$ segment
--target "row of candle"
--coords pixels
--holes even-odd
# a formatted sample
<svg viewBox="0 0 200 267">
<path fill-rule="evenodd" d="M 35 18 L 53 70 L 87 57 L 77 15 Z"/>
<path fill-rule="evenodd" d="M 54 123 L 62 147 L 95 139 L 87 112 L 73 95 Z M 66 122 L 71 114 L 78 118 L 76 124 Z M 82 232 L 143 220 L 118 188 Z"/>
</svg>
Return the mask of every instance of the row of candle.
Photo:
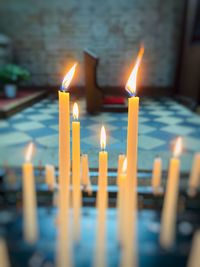
<svg viewBox="0 0 200 267">
<path fill-rule="evenodd" d="M 67 90 L 75 72 L 76 63 L 70 70 L 65 77 L 62 84 L 61 90 L 59 90 L 59 193 L 58 240 L 57 263 L 57 267 L 67 266 L 71 266 L 68 221 L 69 223 L 68 208 L 69 210 L 70 174 L 70 111 L 69 107 L 70 99 L 70 95 Z M 126 194 L 125 201 L 128 214 L 123 216 L 126 225 L 125 229 L 134 229 L 131 234 L 126 233 L 126 252 L 125 263 L 133 261 L 132 252 L 132 240 L 136 233 L 136 227 L 131 227 L 132 224 L 136 222 L 135 218 L 137 209 L 137 195 L 136 191 L 137 183 L 137 157 L 138 133 L 139 97 L 135 97 L 136 89 L 136 79 L 138 71 L 144 52 L 143 46 L 139 52 L 136 62 L 126 85 L 126 90 L 131 94 L 128 103 L 127 152 L 126 150 L 127 162 L 127 168 L 125 174 L 126 178 L 124 182 L 124 186 Z M 180 137 L 177 142 L 178 146 L 178 153 L 175 152 L 175 157 L 171 159 L 168 179 L 163 211 L 161 234 L 161 243 L 166 247 L 171 244 L 174 234 L 174 224 L 175 216 L 170 205 L 176 206 L 177 200 L 179 176 L 179 161 L 178 157 L 180 150 Z M 98 252 L 97 259 L 102 258 L 105 228 L 105 211 L 107 204 L 107 168 L 108 154 L 105 150 L 106 139 L 105 128 L 102 126 L 101 135 L 101 146 L 102 150 L 99 154 L 99 169 L 97 205 L 98 211 L 98 234 Z M 72 127 L 72 174 L 74 215 L 76 239 L 78 239 L 79 233 L 80 209 L 81 204 L 80 181 L 80 122 L 73 120 Z M 153 185 L 157 187 L 160 174 L 161 163 L 157 159 L 154 166 L 153 181 Z M 33 171 L 28 162 L 24 166 L 24 180 L 26 180 L 33 176 Z M 29 226 L 31 220 L 29 218 L 25 224 L 37 237 L 37 226 L 34 230 Z M 28 213 L 33 222 L 34 213 L 25 208 L 24 214 Z M 78 112 L 77 103 L 74 106 L 74 117 L 78 120 Z M 27 191 L 24 195 L 25 206 L 30 205 L 27 199 Z M 167 228 L 169 221 L 171 222 L 171 232 L 168 236 L 169 231 Z M 35 205 L 35 199 L 32 204 L 32 209 Z M 24 181 L 24 187 L 26 188 L 26 182 Z"/>
</svg>

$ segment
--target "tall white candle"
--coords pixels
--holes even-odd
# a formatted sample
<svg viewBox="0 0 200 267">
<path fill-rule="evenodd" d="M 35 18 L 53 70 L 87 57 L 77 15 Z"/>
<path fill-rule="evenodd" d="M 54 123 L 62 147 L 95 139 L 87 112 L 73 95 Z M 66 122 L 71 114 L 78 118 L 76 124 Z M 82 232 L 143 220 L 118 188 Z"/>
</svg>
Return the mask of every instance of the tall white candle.
<svg viewBox="0 0 200 267">
<path fill-rule="evenodd" d="M 152 187 L 153 191 L 155 194 L 158 193 L 161 185 L 161 181 L 162 169 L 162 159 L 160 157 L 156 157 L 158 158 L 155 158 L 153 167 L 152 180 Z"/>
<path fill-rule="evenodd" d="M 8 251 L 5 239 L 4 240 L 1 236 L 0 239 L 0 255 L 1 263 L 1 267 L 10 267 L 11 265 L 10 263 Z"/>
<path fill-rule="evenodd" d="M 66 266 L 70 267 L 71 265 L 70 251 L 68 231 L 68 220 L 69 196 L 70 174 L 70 111 L 69 106 L 70 96 L 67 90 L 70 84 L 72 79 L 75 72 L 76 64 L 75 64 L 66 75 L 63 81 L 61 89 L 59 92 L 59 205 L 58 228 L 58 240 L 57 245 L 56 266 L 59 267 L 66 267 Z"/>
<path fill-rule="evenodd" d="M 189 184 L 188 182 L 189 189 L 189 193 L 191 196 L 195 195 L 200 184 L 200 153 L 196 153 L 193 160 L 193 163 L 189 179 Z"/>
<path fill-rule="evenodd" d="M 87 191 L 90 196 L 92 193 L 92 188 L 90 178 L 89 171 L 89 167 L 88 156 L 87 154 L 83 154 L 81 157 L 81 179 L 83 187 L 83 190 Z"/>
<path fill-rule="evenodd" d="M 124 154 L 119 154 L 118 158 L 118 162 L 117 177 L 117 185 L 118 183 L 119 177 L 122 171 L 122 169 L 123 163 L 126 157 Z"/>
<path fill-rule="evenodd" d="M 45 167 L 45 177 L 46 183 L 51 191 L 54 189 L 56 181 L 55 180 L 55 169 L 53 165 L 47 164 Z"/>
<path fill-rule="evenodd" d="M 126 85 L 126 89 L 129 93 L 131 96 L 128 100 L 128 117 L 127 138 L 127 188 L 132 189 L 134 185 L 135 187 L 137 184 L 137 163 L 138 135 L 138 128 L 139 106 L 139 97 L 135 97 L 136 89 L 136 83 L 138 70 L 144 53 L 144 49 L 145 48 L 141 47 L 134 67 L 128 80 Z"/>
<path fill-rule="evenodd" d="M 125 218 L 128 217 L 124 214 L 127 210 L 126 203 L 125 203 L 126 185 L 126 175 L 127 163 L 127 159 L 125 158 L 119 174 L 118 183 L 118 191 L 117 200 L 118 218 L 118 238 L 121 244 L 122 242 L 123 244 L 123 240 L 125 228 Z"/>
<path fill-rule="evenodd" d="M 73 202 L 72 200 L 73 206 L 73 213 L 74 221 L 73 225 L 74 233 L 74 238 L 77 242 L 80 238 L 80 222 L 81 202 L 81 193 L 80 172 L 80 123 L 78 120 L 79 111 L 77 103 L 74 103 L 73 110 L 73 114 L 74 120 L 72 123 L 72 175 L 73 195 Z"/>
<path fill-rule="evenodd" d="M 95 262 L 95 267 L 102 267 L 106 266 L 106 252 L 105 248 L 106 244 L 106 219 L 107 197 L 107 170 L 108 154 L 105 150 L 106 146 L 106 134 L 104 126 L 102 126 L 101 131 L 101 136 L 100 140 L 101 146 L 102 151 L 99 152 L 99 170 L 98 185 L 97 206 L 97 213 L 98 211 L 97 218 L 97 238 L 96 243 Z"/>
<path fill-rule="evenodd" d="M 200 230 L 198 230 L 194 235 L 191 248 L 190 255 L 189 255 L 187 267 L 199 267 L 200 261 Z"/>
<path fill-rule="evenodd" d="M 166 190 L 164 198 L 164 202 L 162 212 L 161 222 L 160 241 L 161 246 L 167 249 L 171 247 L 173 245 L 175 237 L 176 218 L 177 210 L 178 197 L 179 183 L 180 161 L 178 158 L 182 150 L 182 139 L 183 138 L 179 137 L 176 142 L 174 153 L 174 157 L 170 160 L 169 170 L 167 182 Z"/>
<path fill-rule="evenodd" d="M 29 143 L 26 153 L 26 161 L 23 165 L 23 187 L 22 191 L 23 195 L 23 233 L 25 241 L 29 243 L 34 243 L 37 241 L 38 237 L 38 230 L 37 213 L 36 194 L 35 185 L 34 172 L 32 163 L 30 161 L 32 156 L 33 150 L 33 143 Z"/>
</svg>

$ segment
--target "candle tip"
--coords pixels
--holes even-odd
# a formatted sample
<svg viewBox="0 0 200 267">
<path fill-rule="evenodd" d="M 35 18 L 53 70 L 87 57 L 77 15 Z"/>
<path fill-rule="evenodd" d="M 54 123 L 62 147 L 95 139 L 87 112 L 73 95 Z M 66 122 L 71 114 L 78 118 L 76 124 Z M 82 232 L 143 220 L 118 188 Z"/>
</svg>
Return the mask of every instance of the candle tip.
<svg viewBox="0 0 200 267">
<path fill-rule="evenodd" d="M 182 151 L 183 146 L 183 142 L 182 137 L 179 136 L 176 140 L 173 155 L 174 153 L 174 157 L 177 157 L 175 158 L 179 157 Z"/>
<path fill-rule="evenodd" d="M 125 87 L 126 91 L 130 94 L 131 97 L 134 97 L 136 95 L 136 91 L 137 77 L 139 67 L 141 63 L 144 52 L 144 48 L 143 44 L 140 48 L 136 61 L 136 62 L 134 66 L 127 82 Z"/>
<path fill-rule="evenodd" d="M 67 91 L 68 88 L 72 80 L 76 69 L 77 63 L 75 63 L 67 73 L 64 78 L 62 82 L 61 89 L 61 91 Z"/>
<path fill-rule="evenodd" d="M 100 141 L 100 145 L 102 150 L 105 150 L 106 146 L 106 131 L 104 125 L 101 127 Z"/>
<path fill-rule="evenodd" d="M 73 116 L 75 120 L 78 120 L 79 114 L 79 108 L 77 103 L 75 102 L 73 106 Z"/>
<path fill-rule="evenodd" d="M 31 161 L 32 156 L 33 154 L 34 146 L 33 142 L 30 142 L 27 147 L 25 157 L 25 161 L 27 162 Z"/>
</svg>

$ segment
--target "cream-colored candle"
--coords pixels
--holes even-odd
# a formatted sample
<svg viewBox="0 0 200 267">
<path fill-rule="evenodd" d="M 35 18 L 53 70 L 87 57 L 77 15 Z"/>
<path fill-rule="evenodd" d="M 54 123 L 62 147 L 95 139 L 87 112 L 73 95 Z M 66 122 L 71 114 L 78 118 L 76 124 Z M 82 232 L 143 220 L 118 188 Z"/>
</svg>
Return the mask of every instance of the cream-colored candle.
<svg viewBox="0 0 200 267">
<path fill-rule="evenodd" d="M 131 266 L 137 267 L 138 265 L 138 259 L 137 238 L 137 194 L 136 190 L 133 190 L 132 195 L 133 193 L 132 200 L 132 205 L 129 205 L 130 198 L 129 194 L 132 193 L 129 191 L 125 192 L 124 197 L 124 203 L 122 227 L 122 237 L 121 241 L 122 245 L 122 252 L 121 256 L 120 265 L 122 267 L 126 266 L 127 267 L 133 267 Z M 126 208 L 129 207 L 131 208 Z"/>
<path fill-rule="evenodd" d="M 83 187 L 83 191 L 84 189 L 90 196 L 92 193 L 92 189 L 89 173 L 89 169 L 88 156 L 87 154 L 83 154 L 81 157 L 81 179 Z"/>
<path fill-rule="evenodd" d="M 118 192 L 117 199 L 118 217 L 118 241 L 119 239 L 120 243 L 123 243 L 123 240 L 125 228 L 125 224 L 124 222 L 126 217 L 125 213 L 127 210 L 125 201 L 126 187 L 126 175 L 127 163 L 127 159 L 125 158 L 119 175 L 118 184 Z"/>
<path fill-rule="evenodd" d="M 81 193 L 80 172 L 80 123 L 78 120 L 79 111 L 77 103 L 74 103 L 73 110 L 73 116 L 75 121 L 72 122 L 72 177 L 73 193 L 73 197 L 72 201 L 73 205 L 74 222 L 73 226 L 74 232 L 74 237 L 75 241 L 78 241 L 80 237 L 80 220 L 81 200 Z"/>
<path fill-rule="evenodd" d="M 10 263 L 8 251 L 5 239 L 4 240 L 1 236 L 0 239 L 0 255 L 1 263 L 1 267 L 10 267 L 11 265 Z"/>
<path fill-rule="evenodd" d="M 138 70 L 143 56 L 144 51 L 144 47 L 141 47 L 134 67 L 128 80 L 126 85 L 126 89 L 129 93 L 131 96 L 128 100 L 128 117 L 127 138 L 127 188 L 133 189 L 132 188 L 137 185 L 137 163 L 138 135 L 138 128 L 139 106 L 139 97 L 135 97 L 136 89 L 136 83 Z"/>
<path fill-rule="evenodd" d="M 151 183 L 152 187 L 154 193 L 157 193 L 159 190 L 161 186 L 161 182 L 162 168 L 162 159 L 160 157 L 156 157 L 158 158 L 155 158 L 153 168 L 152 179 Z"/>
<path fill-rule="evenodd" d="M 52 191 L 54 189 L 56 181 L 55 183 L 55 169 L 53 165 L 47 164 L 45 167 L 45 181 L 48 186 L 48 188 Z"/>
<path fill-rule="evenodd" d="M 187 267 L 199 267 L 200 261 L 200 230 L 198 230 L 194 235 L 191 248 L 190 255 L 189 255 Z"/>
<path fill-rule="evenodd" d="M 99 152 L 99 169 L 98 186 L 97 205 L 98 208 L 101 204 L 102 202 L 103 197 L 104 199 L 104 195 L 107 195 L 107 167 L 108 155 L 106 151 L 105 152 L 106 144 L 106 133 L 105 128 L 103 125 L 101 129 L 100 146 L 101 144 L 102 151 Z"/>
<path fill-rule="evenodd" d="M 193 162 L 192 168 L 189 179 L 189 193 L 191 196 L 195 195 L 200 184 L 200 153 L 196 153 L 194 157 Z"/>
<path fill-rule="evenodd" d="M 23 183 L 22 181 L 23 187 L 22 191 L 23 197 L 23 233 L 25 241 L 29 243 L 34 243 L 37 241 L 38 237 L 38 229 L 37 214 L 36 191 L 35 186 L 34 171 L 32 163 L 30 162 L 33 151 L 33 143 L 29 143 L 26 153 L 26 161 L 23 165 Z"/>
<path fill-rule="evenodd" d="M 117 179 L 116 184 L 118 184 L 119 177 L 122 171 L 123 163 L 126 157 L 124 154 L 119 154 L 118 159 L 118 164 L 117 175 Z"/>
<path fill-rule="evenodd" d="M 171 247 L 174 243 L 175 236 L 176 218 L 177 211 L 178 195 L 179 189 L 180 161 L 178 158 L 182 150 L 182 138 L 178 137 L 175 145 L 174 156 L 170 161 L 169 170 L 166 189 L 163 206 L 162 210 L 161 223 L 160 242 L 161 246 L 167 249 Z"/>
<path fill-rule="evenodd" d="M 101 135 L 100 142 L 102 151 L 99 152 L 99 170 L 98 185 L 97 206 L 97 213 L 98 211 L 97 220 L 97 233 L 96 231 L 97 237 L 96 245 L 95 258 L 95 267 L 101 267 L 106 266 L 106 252 L 105 248 L 106 244 L 106 219 L 107 197 L 107 169 L 108 155 L 106 151 L 105 152 L 106 144 L 106 134 L 104 126 L 102 126 L 101 131 Z"/>
<path fill-rule="evenodd" d="M 58 94 L 59 94 L 59 205 L 58 228 L 58 240 L 57 244 L 56 267 L 62 267 L 71 266 L 70 249 L 69 243 L 68 228 L 68 219 L 69 197 L 70 175 L 70 110 L 69 106 L 70 96 L 67 90 L 70 84 L 72 79 L 75 72 L 76 64 L 74 64 L 63 80 L 61 89 Z"/>
</svg>

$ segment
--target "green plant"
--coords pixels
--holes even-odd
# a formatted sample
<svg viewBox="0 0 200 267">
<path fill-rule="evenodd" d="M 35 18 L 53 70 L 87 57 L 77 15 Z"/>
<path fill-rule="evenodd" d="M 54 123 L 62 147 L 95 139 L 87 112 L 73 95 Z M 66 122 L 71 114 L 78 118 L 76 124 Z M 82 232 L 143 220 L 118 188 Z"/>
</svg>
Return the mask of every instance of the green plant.
<svg viewBox="0 0 200 267">
<path fill-rule="evenodd" d="M 17 84 L 22 81 L 28 80 L 30 77 L 30 73 L 25 69 L 17 65 L 13 64 L 7 64 L 1 69 L 0 70 L 0 81 L 4 83 L 4 84 L 8 83 L 12 83 Z"/>
</svg>

